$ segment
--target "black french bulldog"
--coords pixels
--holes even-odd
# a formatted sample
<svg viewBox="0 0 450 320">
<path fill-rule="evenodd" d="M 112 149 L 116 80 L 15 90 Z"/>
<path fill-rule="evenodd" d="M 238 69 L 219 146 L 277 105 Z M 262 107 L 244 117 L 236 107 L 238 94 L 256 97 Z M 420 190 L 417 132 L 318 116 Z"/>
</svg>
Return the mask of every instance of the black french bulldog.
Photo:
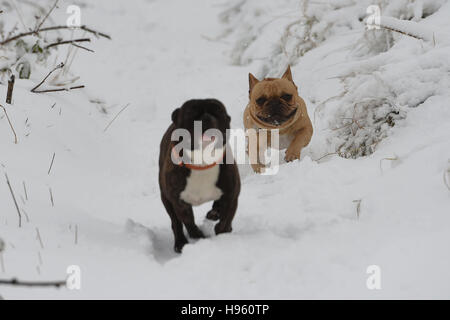
<svg viewBox="0 0 450 320">
<path fill-rule="evenodd" d="M 226 130 L 230 128 L 230 118 L 227 113 L 224 105 L 216 99 L 207 99 L 203 100 L 190 100 L 186 102 L 172 113 L 172 123 L 167 130 L 162 139 L 160 146 L 159 169 L 159 183 L 162 201 L 170 217 L 175 240 L 174 251 L 181 253 L 183 246 L 189 242 L 182 231 L 184 223 L 190 238 L 205 238 L 202 232 L 195 223 L 192 206 L 199 205 L 209 201 L 214 201 L 212 209 L 207 213 L 207 218 L 214 221 L 219 220 L 215 227 L 215 233 L 218 234 L 232 231 L 232 222 L 237 208 L 240 189 L 240 179 L 237 166 L 228 147 Z M 222 153 L 222 160 L 208 164 L 195 165 L 174 156 L 174 145 L 179 142 L 172 141 L 172 133 L 177 129 L 184 129 L 189 132 L 190 137 L 194 137 L 194 121 L 201 121 L 202 126 L 201 141 L 191 138 L 188 144 L 190 147 L 182 151 L 184 160 L 186 154 L 194 154 L 204 138 L 208 129 L 215 129 L 222 134 L 222 145 L 219 146 Z M 225 162 L 225 152 L 227 158 Z"/>
</svg>

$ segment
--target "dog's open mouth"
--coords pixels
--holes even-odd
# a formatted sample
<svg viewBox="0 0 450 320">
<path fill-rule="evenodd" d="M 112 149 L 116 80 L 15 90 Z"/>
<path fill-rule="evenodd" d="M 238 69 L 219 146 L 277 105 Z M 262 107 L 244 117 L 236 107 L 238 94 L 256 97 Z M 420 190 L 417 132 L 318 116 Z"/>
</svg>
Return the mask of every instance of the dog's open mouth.
<svg viewBox="0 0 450 320">
<path fill-rule="evenodd" d="M 265 117 L 258 115 L 257 114 L 258 119 L 268 124 L 276 126 L 279 126 L 283 124 L 293 117 L 295 114 L 297 110 L 298 109 L 295 109 L 292 111 L 287 115 L 274 114 L 269 116 Z"/>
<path fill-rule="evenodd" d="M 183 152 L 185 152 L 188 159 L 187 163 L 201 165 L 208 165 L 219 162 L 223 157 L 224 151 L 224 147 L 220 143 L 221 139 L 216 139 L 216 136 L 203 134 L 196 148 L 192 150 L 188 149 L 183 149 Z"/>
</svg>

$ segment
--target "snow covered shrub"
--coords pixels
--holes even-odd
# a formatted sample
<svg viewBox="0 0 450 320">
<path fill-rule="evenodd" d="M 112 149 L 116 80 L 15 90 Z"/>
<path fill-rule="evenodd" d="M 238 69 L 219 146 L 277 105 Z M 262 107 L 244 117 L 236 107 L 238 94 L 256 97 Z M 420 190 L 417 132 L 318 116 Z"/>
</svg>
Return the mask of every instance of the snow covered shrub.
<svg viewBox="0 0 450 320">
<path fill-rule="evenodd" d="M 355 1 L 349 0 L 330 1 L 286 0 L 282 1 L 258 0 L 239 1 L 221 17 L 226 27 L 223 36 L 232 41 L 230 56 L 232 64 L 243 65 L 252 64 L 252 70 L 261 78 L 269 76 L 279 76 L 289 63 L 293 67 L 293 75 L 302 79 L 300 89 L 309 101 L 310 113 L 314 109 L 316 133 L 326 131 L 321 138 L 328 146 L 327 150 L 341 156 L 354 158 L 368 155 L 374 152 L 378 143 L 389 134 L 390 128 L 406 116 L 408 107 L 416 107 L 432 96 L 448 92 L 450 79 L 448 68 L 450 64 L 449 36 L 450 32 L 446 20 L 450 12 L 450 4 L 444 0 L 376 0 Z M 374 30 L 366 28 L 367 8 L 372 5 L 377 5 L 381 13 L 381 27 Z M 337 94 L 335 88 L 327 90 L 330 85 L 329 79 L 339 79 Z M 302 91 L 305 86 L 308 90 Z"/>
<path fill-rule="evenodd" d="M 393 102 L 386 98 L 377 97 L 379 98 L 368 98 L 353 104 L 353 108 L 339 109 L 343 114 L 338 118 L 342 121 L 338 121 L 334 124 L 340 123 L 341 127 L 333 128 L 336 132 L 336 138 L 342 140 L 342 142 L 337 149 L 337 153 L 341 156 L 347 158 L 355 158 L 359 156 L 365 156 L 374 152 L 376 146 L 381 140 L 387 136 L 387 132 L 389 128 L 394 126 L 397 120 L 404 118 L 405 114 L 402 109 Z"/>
<path fill-rule="evenodd" d="M 57 23 L 56 17 L 58 9 L 58 1 L 52 0 L 42 5 L 32 2 L 13 2 L 5 1 L 1 2 L 0 27 L 0 82 L 5 83 L 13 73 L 18 79 L 28 79 L 37 73 L 33 80 L 40 79 L 63 60 L 65 66 L 58 70 L 48 79 L 49 83 L 55 86 L 65 86 L 79 79 L 70 73 L 70 67 L 79 49 L 93 51 L 80 45 L 91 40 L 87 35 L 110 37 L 83 26 L 75 27 L 74 28 L 67 26 L 65 12 L 61 23 Z"/>
<path fill-rule="evenodd" d="M 50 49 L 45 47 L 52 40 L 40 37 L 38 34 L 25 37 L 20 37 L 15 40 L 15 36 L 23 32 L 31 31 L 21 25 L 24 21 L 19 22 L 16 18 L 15 8 L 8 3 L 10 2 L 4 2 L 2 6 L 3 11 L 0 16 L 0 81 L 5 81 L 13 72 L 21 79 L 27 79 L 30 77 L 32 70 L 41 65 L 45 65 L 47 59 L 50 55 Z M 27 16 L 36 19 L 36 17 L 43 17 L 42 13 L 39 8 L 29 5 L 22 5 L 21 8 Z M 31 27 L 31 19 L 29 19 L 30 24 Z M 19 16 L 23 19 L 22 15 Z"/>
</svg>

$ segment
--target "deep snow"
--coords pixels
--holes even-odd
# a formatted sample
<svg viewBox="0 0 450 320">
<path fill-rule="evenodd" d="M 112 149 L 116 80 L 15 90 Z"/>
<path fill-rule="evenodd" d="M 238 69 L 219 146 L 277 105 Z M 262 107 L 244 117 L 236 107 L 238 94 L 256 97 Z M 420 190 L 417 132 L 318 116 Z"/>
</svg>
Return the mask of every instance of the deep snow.
<svg viewBox="0 0 450 320">
<path fill-rule="evenodd" d="M 449 168 L 450 150 L 448 71 L 449 41 L 442 41 L 433 47 L 402 35 L 386 59 L 376 57 L 368 63 L 387 66 L 386 76 L 404 101 L 408 102 L 406 89 L 416 92 L 418 101 L 424 87 L 414 80 L 433 76 L 431 96 L 416 108 L 408 108 L 406 117 L 393 127 L 370 156 L 347 160 L 334 154 L 317 160 L 334 149 L 328 125 L 338 113 L 335 105 L 320 111 L 311 145 L 303 152 L 301 161 L 282 165 L 277 176 L 256 176 L 248 166 L 241 166 L 242 188 L 233 233 L 219 236 L 212 235 L 213 224 L 203 220 L 210 204 L 196 208 L 196 221 L 211 237 L 187 245 L 180 256 L 172 252 L 173 239 L 169 219 L 159 198 L 157 159 L 160 139 L 169 124 L 171 111 L 190 98 L 216 97 L 224 103 L 232 117 L 232 127 L 240 128 L 248 93 L 247 72 L 259 72 L 261 65 L 257 59 L 246 65 L 230 65 L 229 53 L 234 38 L 214 38 L 225 30 L 218 17 L 228 6 L 225 1 L 137 1 L 103 1 L 90 2 L 82 11 L 83 23 L 112 34 L 113 41 L 99 40 L 89 45 L 96 54 L 80 51 L 71 68 L 88 89 L 69 93 L 34 95 L 28 92 L 45 74 L 33 74 L 31 80 L 17 80 L 13 106 L 6 106 L 20 141 L 16 146 L 0 109 L 0 172 L 7 172 L 17 196 L 24 196 L 22 181 L 27 185 L 28 200 L 18 202 L 30 218 L 19 230 L 15 208 L 2 174 L 0 178 L 0 237 L 6 242 L 3 257 L 5 271 L 0 270 L 0 278 L 17 277 L 24 280 L 48 280 L 65 278 L 67 265 L 80 265 L 82 273 L 82 289 L 78 291 L 0 287 L 0 295 L 6 298 L 274 298 L 450 298 L 450 191 L 442 179 Z M 363 29 L 335 34 L 304 55 L 293 68 L 293 74 L 312 118 L 319 103 L 339 93 L 341 86 L 332 76 L 357 69 L 361 61 L 350 57 L 345 45 L 362 37 Z M 368 290 L 366 268 L 377 264 L 381 269 L 381 290 Z M 421 49 L 428 50 L 415 73 L 407 73 L 414 59 L 407 54 Z M 440 28 L 449 9 L 448 3 L 433 23 Z M 105 115 L 89 99 L 101 99 L 109 112 Z M 124 105 L 128 107 L 104 133 L 104 128 Z M 1 84 L 0 93 L 3 102 L 7 87 Z M 36 238 L 36 227 L 40 232 L 44 249 Z M 56 157 L 51 172 L 47 173 L 54 152 Z M 54 195 L 54 208 L 50 202 L 49 187 Z M 359 219 L 355 200 L 361 200 Z M 426 65 L 432 65 L 434 73 L 426 73 Z M 59 14 L 63 24 L 65 15 L 62 8 Z"/>
</svg>

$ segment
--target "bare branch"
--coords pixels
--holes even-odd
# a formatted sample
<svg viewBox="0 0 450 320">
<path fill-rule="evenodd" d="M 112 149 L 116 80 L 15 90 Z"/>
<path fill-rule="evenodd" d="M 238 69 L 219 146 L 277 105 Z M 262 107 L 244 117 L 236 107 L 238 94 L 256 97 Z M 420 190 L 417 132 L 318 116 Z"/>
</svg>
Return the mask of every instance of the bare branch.
<svg viewBox="0 0 450 320">
<path fill-rule="evenodd" d="M 0 279 L 0 285 L 24 286 L 29 287 L 54 287 L 58 288 L 62 287 L 66 285 L 66 281 L 55 281 L 41 282 L 25 281 L 21 281 L 16 278 L 9 279 L 11 280 Z"/>
<path fill-rule="evenodd" d="M 47 19 L 51 13 L 55 8 L 56 7 L 58 2 L 60 1 L 58 0 L 56 0 L 54 4 L 49 10 L 45 16 L 39 24 L 35 29 L 34 31 L 37 32 L 39 31 L 41 27 Z"/>
<path fill-rule="evenodd" d="M 78 27 L 70 27 L 66 25 L 62 25 L 58 26 L 54 26 L 50 27 L 42 28 L 36 31 L 31 31 L 18 34 L 1 42 L 0 41 L 0 45 L 4 45 L 10 42 L 26 36 L 35 35 L 36 35 L 42 32 L 57 30 L 66 29 L 71 29 L 69 30 L 78 29 L 83 30 L 90 33 L 94 34 L 96 37 L 100 36 L 108 39 L 111 40 L 110 36 L 104 33 L 96 31 L 85 26 L 85 25 Z"/>
<path fill-rule="evenodd" d="M 61 41 L 47 45 L 45 48 L 47 49 L 56 46 L 66 44 L 74 44 L 76 42 L 89 42 L 92 40 L 89 38 L 81 38 L 79 39 L 69 40 Z"/>
<path fill-rule="evenodd" d="M 33 88 L 32 87 L 31 92 L 36 93 L 42 93 L 55 92 L 68 91 L 76 89 L 80 89 L 86 87 L 83 85 L 70 87 L 68 88 L 49 89 L 41 90 L 37 90 L 47 79 L 53 72 L 64 67 L 64 63 L 60 63 L 60 64 L 56 66 L 53 70 L 51 70 L 43 80 L 37 85 Z"/>
<path fill-rule="evenodd" d="M 42 249 L 44 249 L 44 245 L 40 234 L 39 228 L 36 227 L 36 238 L 39 242 Z"/>
<path fill-rule="evenodd" d="M 22 218 L 18 204 L 13 190 L 11 185 L 7 174 L 5 172 L 6 182 L 8 186 L 14 203 L 16 208 L 19 219 L 19 228 L 21 227 L 22 223 Z"/>
<path fill-rule="evenodd" d="M 7 113 L 6 108 L 2 105 L 0 103 L 0 106 L 3 110 L 5 114 L 7 120 L 13 133 L 14 137 L 14 143 L 17 144 L 18 142 L 17 134 L 16 133 L 9 117 Z"/>
<path fill-rule="evenodd" d="M 356 203 L 357 205 L 356 209 L 357 213 L 357 217 L 359 220 L 361 209 L 361 205 L 362 199 L 357 199 L 359 200 L 353 200 L 353 203 Z"/>
<path fill-rule="evenodd" d="M 109 123 L 105 128 L 104 131 L 105 133 L 107 130 L 111 125 L 118 117 L 130 104 L 129 102 L 128 104 L 123 107 L 117 114 Z"/>
<path fill-rule="evenodd" d="M 52 159 L 50 165 L 49 169 L 48 170 L 48 174 L 49 176 L 54 162 L 56 153 L 53 153 Z"/>
<path fill-rule="evenodd" d="M 49 187 L 50 200 L 51 200 L 52 207 L 54 207 L 54 200 L 53 193 L 51 187 Z"/>
<path fill-rule="evenodd" d="M 72 45 L 78 48 L 83 49 L 90 52 L 94 53 L 95 51 L 86 47 L 73 43 L 71 43 Z"/>
<path fill-rule="evenodd" d="M 64 63 L 60 63 L 60 64 L 56 66 L 53 70 L 51 70 L 43 80 L 37 85 L 33 88 L 32 87 L 31 92 L 35 93 L 37 88 L 39 88 L 53 72 L 64 67 Z"/>
<path fill-rule="evenodd" d="M 35 91 L 32 93 L 42 93 L 55 92 L 68 91 L 72 90 L 85 88 L 84 84 L 79 86 L 76 86 L 67 88 L 51 89 L 50 89 Z"/>
</svg>

